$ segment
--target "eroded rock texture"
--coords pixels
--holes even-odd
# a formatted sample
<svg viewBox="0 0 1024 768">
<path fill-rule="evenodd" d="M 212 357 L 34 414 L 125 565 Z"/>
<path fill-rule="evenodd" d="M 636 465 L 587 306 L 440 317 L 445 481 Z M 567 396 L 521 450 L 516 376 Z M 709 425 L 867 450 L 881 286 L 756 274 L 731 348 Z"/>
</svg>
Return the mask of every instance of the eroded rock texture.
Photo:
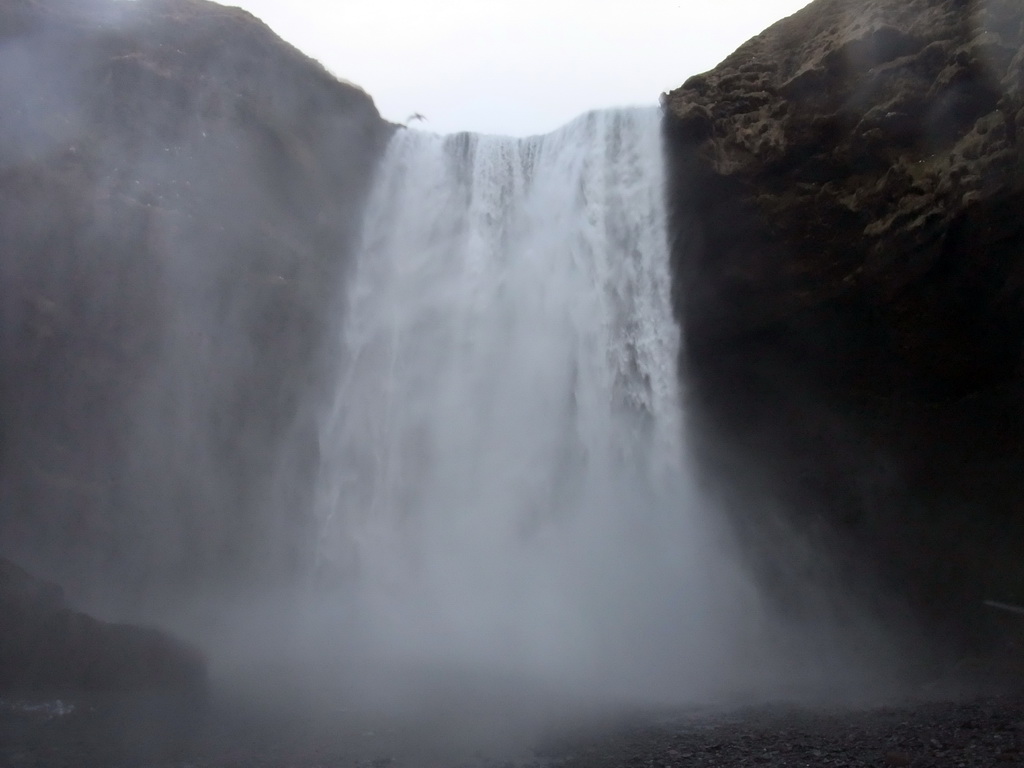
<svg viewBox="0 0 1024 768">
<path fill-rule="evenodd" d="M 323 372 L 315 363 L 332 321 L 339 279 L 352 250 L 372 169 L 390 131 L 365 93 L 332 77 L 245 12 L 195 0 L 8 0 L 0 5 L 0 469 L 0 551 L 61 584 L 80 606 L 103 604 L 118 615 L 155 612 L 160 601 L 198 589 L 273 582 L 298 568 L 309 550 L 310 524 L 302 517 L 316 464 L 316 427 L 312 411 Z"/>
<path fill-rule="evenodd" d="M 692 78 L 662 99 L 673 176 L 675 301 L 686 328 L 686 357 L 701 428 L 713 438 L 704 458 L 755 489 L 774 488 L 774 499 L 790 510 L 790 523 L 819 543 L 840 540 L 859 574 L 878 571 L 929 616 L 959 622 L 987 596 L 1024 597 L 1024 398 L 1024 6 L 1015 0 L 819 0 L 745 44 L 713 71 Z M 768 508 L 745 499 L 736 503 L 740 530 L 763 530 Z M 804 566 L 777 562 L 769 567 L 795 574 Z"/>
</svg>

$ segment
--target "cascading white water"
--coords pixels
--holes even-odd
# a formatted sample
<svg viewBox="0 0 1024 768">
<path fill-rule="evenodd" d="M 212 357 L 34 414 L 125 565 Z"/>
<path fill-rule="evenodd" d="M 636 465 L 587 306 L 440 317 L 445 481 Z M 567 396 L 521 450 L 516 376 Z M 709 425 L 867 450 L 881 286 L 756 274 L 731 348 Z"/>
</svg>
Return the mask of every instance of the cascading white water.
<svg viewBox="0 0 1024 768">
<path fill-rule="evenodd" d="M 659 113 L 641 109 L 590 113 L 551 135 L 520 140 L 464 134 L 441 136 L 401 129 L 390 142 L 368 208 L 362 251 L 348 285 L 336 403 L 323 422 L 318 554 L 320 569 L 343 585 L 347 612 L 344 633 L 363 633 L 381 653 L 631 692 L 707 688 L 734 656 L 732 612 L 742 609 L 742 588 L 701 508 L 688 468 L 676 371 L 680 333 L 671 313 Z"/>
</svg>

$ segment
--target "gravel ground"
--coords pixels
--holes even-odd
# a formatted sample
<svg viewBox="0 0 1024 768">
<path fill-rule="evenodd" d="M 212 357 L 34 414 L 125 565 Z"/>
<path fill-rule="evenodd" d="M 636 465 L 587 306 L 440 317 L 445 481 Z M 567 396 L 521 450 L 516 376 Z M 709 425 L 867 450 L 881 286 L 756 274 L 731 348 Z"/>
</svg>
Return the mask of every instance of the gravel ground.
<svg viewBox="0 0 1024 768">
<path fill-rule="evenodd" d="M 1024 695 L 1003 695 L 962 701 L 920 702 L 860 709 L 812 708 L 780 704 L 755 708 L 648 714 L 631 718 L 632 722 L 593 720 L 571 732 L 551 733 L 528 750 L 497 749 L 492 753 L 466 743 L 463 749 L 445 750 L 454 730 L 434 729 L 429 719 L 386 723 L 379 717 L 360 716 L 344 711 L 269 716 L 229 705 L 156 695 L 67 697 L 7 696 L 0 699 L 0 765 L 15 768 L 338 768 L 419 768 L 429 766 L 500 768 L 669 768 L 673 766 L 907 766 L 911 768 L 1024 765 Z"/>
<path fill-rule="evenodd" d="M 708 719 L 675 719 L 632 730 L 596 744 L 580 746 L 578 753 L 560 762 L 564 768 L 602 767 L 657 768 L 675 766 L 879 766 L 938 767 L 1024 765 L 1024 698 L 1010 696 L 961 702 L 937 702 L 859 710 L 813 710 L 801 708 L 771 707 L 740 711 Z"/>
</svg>

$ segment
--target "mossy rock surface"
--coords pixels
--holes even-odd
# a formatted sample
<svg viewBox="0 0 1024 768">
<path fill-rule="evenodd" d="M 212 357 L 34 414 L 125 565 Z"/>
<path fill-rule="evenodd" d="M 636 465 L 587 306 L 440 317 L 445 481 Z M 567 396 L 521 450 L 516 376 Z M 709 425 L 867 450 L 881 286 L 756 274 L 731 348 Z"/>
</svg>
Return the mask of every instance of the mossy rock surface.
<svg viewBox="0 0 1024 768">
<path fill-rule="evenodd" d="M 764 531 L 771 513 L 735 487 L 770 488 L 790 524 L 843 553 L 853 574 L 878 573 L 926 614 L 963 624 L 965 611 L 977 617 L 984 597 L 1024 598 L 1020 542 L 1024 540 L 1024 226 L 1024 7 L 1010 0 L 818 0 L 746 43 L 712 71 L 696 76 L 663 97 L 671 180 L 675 305 L 684 325 L 687 370 L 706 461 L 728 478 L 740 531 Z"/>
</svg>

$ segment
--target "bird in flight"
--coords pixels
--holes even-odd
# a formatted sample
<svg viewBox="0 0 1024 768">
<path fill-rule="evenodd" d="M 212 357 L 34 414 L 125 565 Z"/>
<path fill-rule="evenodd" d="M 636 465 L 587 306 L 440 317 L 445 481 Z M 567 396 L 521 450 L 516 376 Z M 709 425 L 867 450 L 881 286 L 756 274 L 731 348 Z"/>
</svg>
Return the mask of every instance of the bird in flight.
<svg viewBox="0 0 1024 768">
<path fill-rule="evenodd" d="M 419 121 L 426 121 L 427 118 L 421 113 L 415 112 L 407 118 L 406 122 Z"/>
</svg>

